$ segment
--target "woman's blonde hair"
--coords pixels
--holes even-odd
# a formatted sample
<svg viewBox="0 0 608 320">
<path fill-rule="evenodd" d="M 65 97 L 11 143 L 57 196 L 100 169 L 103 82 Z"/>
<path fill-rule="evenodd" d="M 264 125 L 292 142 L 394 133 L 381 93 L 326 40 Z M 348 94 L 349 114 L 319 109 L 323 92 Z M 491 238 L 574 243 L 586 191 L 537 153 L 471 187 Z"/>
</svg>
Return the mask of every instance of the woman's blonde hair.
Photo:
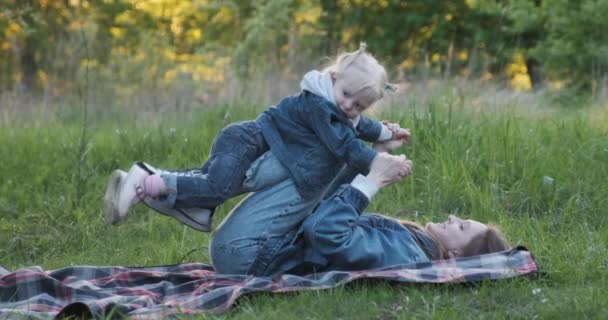
<svg viewBox="0 0 608 320">
<path fill-rule="evenodd" d="M 511 249 L 511 246 L 503 233 L 498 226 L 491 224 L 485 224 L 488 228 L 486 231 L 472 238 L 470 242 L 465 247 L 463 250 L 463 257 L 467 257 L 502 251 Z M 421 225 L 412 221 L 399 219 L 398 221 L 403 225 L 418 229 L 418 230 L 422 231 L 432 239 L 439 250 L 439 259 L 448 258 L 447 251 L 440 241 L 436 238 Z"/>
<path fill-rule="evenodd" d="M 374 102 L 381 99 L 384 95 L 385 90 L 391 90 L 392 85 L 387 82 L 387 74 L 384 67 L 370 54 L 366 50 L 367 47 L 365 43 L 361 43 L 360 48 L 354 52 L 344 53 L 338 56 L 335 62 L 331 65 L 323 70 L 323 71 L 348 79 L 351 93 L 359 93 L 365 99 L 373 103 Z"/>
</svg>

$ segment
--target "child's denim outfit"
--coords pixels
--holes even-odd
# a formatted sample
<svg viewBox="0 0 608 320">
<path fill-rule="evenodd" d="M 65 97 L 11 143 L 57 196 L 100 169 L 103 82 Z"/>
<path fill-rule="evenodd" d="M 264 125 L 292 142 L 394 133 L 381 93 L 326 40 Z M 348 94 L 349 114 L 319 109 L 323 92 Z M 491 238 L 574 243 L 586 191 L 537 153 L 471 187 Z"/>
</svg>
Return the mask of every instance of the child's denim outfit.
<svg viewBox="0 0 608 320">
<path fill-rule="evenodd" d="M 209 158 L 200 169 L 195 169 L 178 172 L 174 171 L 167 171 L 161 175 L 167 187 L 168 195 L 164 201 L 171 207 L 186 208 L 196 207 L 201 208 L 214 208 L 224 202 L 229 198 L 243 192 L 242 182 L 252 162 L 269 149 L 265 141 L 259 125 L 254 121 L 245 121 L 231 124 L 221 130 L 212 146 Z"/>
<path fill-rule="evenodd" d="M 209 158 L 200 169 L 191 170 L 186 174 L 178 174 L 174 171 L 167 171 L 161 175 L 167 187 L 168 194 L 164 202 L 168 207 L 189 208 L 213 208 L 238 194 L 249 190 L 241 188 L 246 171 L 257 158 L 270 149 L 278 161 L 286 168 L 290 178 L 295 182 L 298 192 L 305 198 L 312 197 L 331 182 L 341 168 L 346 164 L 363 174 L 367 173 L 376 152 L 359 139 L 376 142 L 386 130 L 379 122 L 363 117 L 357 118 L 356 127 L 334 103 L 330 77 L 315 71 L 306 75 L 302 85 L 303 91 L 299 94 L 284 98 L 278 105 L 265 111 L 254 121 L 248 121 L 232 124 L 222 130 L 213 144 Z M 310 79 L 319 80 L 322 85 L 310 85 Z"/>
<path fill-rule="evenodd" d="M 260 115 L 257 120 L 261 127 L 265 139 L 276 158 L 287 168 L 299 191 L 304 197 L 308 197 L 329 184 L 343 166 L 347 164 L 362 174 L 367 174 L 376 152 L 364 143 L 361 139 L 368 141 L 376 141 L 379 137 L 383 127 L 379 122 L 361 117 L 356 130 L 349 120 L 336 106 L 320 96 L 305 91 L 300 94 L 283 99 L 277 107 L 271 108 Z"/>
</svg>

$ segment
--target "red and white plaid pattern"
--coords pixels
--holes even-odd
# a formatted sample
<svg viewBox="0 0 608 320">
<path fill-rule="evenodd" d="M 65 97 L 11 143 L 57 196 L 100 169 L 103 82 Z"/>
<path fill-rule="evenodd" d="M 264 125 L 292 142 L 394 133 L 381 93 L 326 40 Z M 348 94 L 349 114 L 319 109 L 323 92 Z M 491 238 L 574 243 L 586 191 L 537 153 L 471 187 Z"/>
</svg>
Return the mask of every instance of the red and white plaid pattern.
<svg viewBox="0 0 608 320">
<path fill-rule="evenodd" d="M 228 310 L 239 296 L 254 292 L 285 292 L 316 289 L 325 289 L 340 286 L 358 279 L 367 278 L 407 283 L 452 283 L 502 279 L 538 273 L 538 268 L 531 254 L 523 247 L 508 251 L 466 258 L 435 261 L 428 263 L 396 266 L 374 270 L 352 271 L 334 271 L 304 276 L 286 275 L 270 278 L 241 275 L 224 275 L 216 273 L 210 265 L 195 263 L 156 267 L 99 267 L 89 266 L 69 267 L 47 272 L 38 267 L 30 267 L 11 272 L 0 268 L 0 319 L 8 319 L 20 315 L 37 319 L 49 319 L 59 315 L 76 314 L 81 316 L 88 313 L 95 318 L 110 314 L 127 316 L 136 319 L 162 319 L 205 312 L 220 312 Z"/>
</svg>

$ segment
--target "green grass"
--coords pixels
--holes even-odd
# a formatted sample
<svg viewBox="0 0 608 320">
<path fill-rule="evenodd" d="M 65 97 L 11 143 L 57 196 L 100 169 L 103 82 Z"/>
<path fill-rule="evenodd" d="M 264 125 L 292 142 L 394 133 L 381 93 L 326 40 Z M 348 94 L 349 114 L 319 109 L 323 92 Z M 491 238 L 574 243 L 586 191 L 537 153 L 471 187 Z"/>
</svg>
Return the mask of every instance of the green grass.
<svg viewBox="0 0 608 320">
<path fill-rule="evenodd" d="M 445 218 L 450 213 L 500 224 L 514 244 L 523 244 L 529 248 L 548 277 L 543 279 L 518 279 L 470 286 L 452 285 L 401 285 L 372 282 L 359 283 L 331 290 L 272 295 L 260 294 L 242 298 L 230 312 L 210 317 L 231 318 L 295 319 L 488 318 L 604 318 L 608 312 L 608 209 L 608 157 L 607 112 L 601 109 L 539 113 L 529 116 L 521 112 L 453 110 L 446 99 L 435 99 L 430 104 L 386 109 L 377 118 L 394 120 L 413 130 L 412 144 L 400 149 L 415 162 L 414 175 L 384 190 L 374 200 L 369 210 L 424 222 Z M 195 167 L 205 160 L 213 138 L 221 127 L 231 121 L 253 118 L 263 107 L 219 106 L 186 114 L 124 116 L 112 121 L 107 114 L 90 114 L 85 139 L 85 149 L 81 148 L 81 115 L 76 111 L 61 113 L 50 119 L 9 124 L 0 129 L 0 263 L 10 270 L 33 265 L 54 269 L 71 265 L 157 265 L 193 261 L 208 263 L 209 234 L 200 233 L 142 207 L 136 208 L 126 223 L 119 226 L 104 225 L 102 217 L 102 199 L 108 176 L 116 168 L 126 169 L 136 160 L 144 160 L 156 166 L 170 168 Z M 220 208 L 216 216 L 217 225 L 238 199 L 233 199 Z"/>
</svg>

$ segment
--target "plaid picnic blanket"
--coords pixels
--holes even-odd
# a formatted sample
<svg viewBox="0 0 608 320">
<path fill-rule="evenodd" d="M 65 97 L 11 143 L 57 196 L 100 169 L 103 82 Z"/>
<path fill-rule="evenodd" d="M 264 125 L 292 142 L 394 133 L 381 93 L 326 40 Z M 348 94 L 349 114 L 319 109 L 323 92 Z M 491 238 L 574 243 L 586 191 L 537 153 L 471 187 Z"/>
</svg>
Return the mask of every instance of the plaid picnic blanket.
<svg viewBox="0 0 608 320">
<path fill-rule="evenodd" d="M 436 261 L 411 265 L 402 265 L 373 270 L 353 271 L 334 271 L 303 276 L 285 275 L 270 278 L 241 275 L 225 275 L 216 273 L 211 265 L 195 263 L 153 267 L 112 267 L 84 266 L 68 267 L 52 271 L 45 271 L 39 267 L 28 267 L 11 272 L 0 267 L 0 319 L 25 318 L 46 319 L 75 314 L 79 317 L 127 316 L 133 319 L 165 319 L 205 312 L 220 312 L 228 310 L 239 296 L 256 292 L 287 292 L 303 290 L 333 288 L 360 279 L 374 279 L 407 283 L 455 283 L 502 279 L 538 273 L 538 268 L 531 254 L 523 246 L 512 250 L 474 257 Z"/>
</svg>

